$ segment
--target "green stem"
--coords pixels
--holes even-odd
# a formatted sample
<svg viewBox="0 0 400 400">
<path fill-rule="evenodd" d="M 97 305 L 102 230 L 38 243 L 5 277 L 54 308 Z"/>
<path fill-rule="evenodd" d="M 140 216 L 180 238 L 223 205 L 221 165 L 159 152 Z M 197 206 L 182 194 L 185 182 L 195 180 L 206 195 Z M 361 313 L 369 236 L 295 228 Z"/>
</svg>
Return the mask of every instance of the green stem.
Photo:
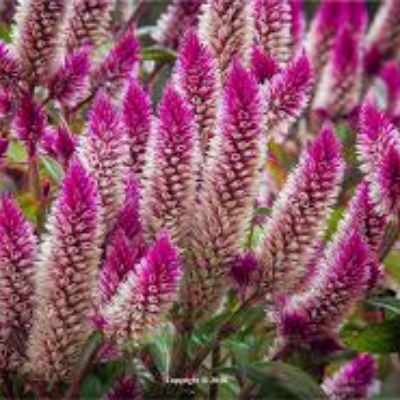
<svg viewBox="0 0 400 400">
<path fill-rule="evenodd" d="M 213 350 L 212 355 L 212 381 L 210 387 L 209 399 L 212 400 L 218 400 L 219 386 L 219 384 L 217 380 L 220 374 L 216 371 L 220 364 L 221 360 L 221 346 L 219 345 Z"/>
<path fill-rule="evenodd" d="M 45 216 L 45 208 L 42 201 L 42 196 L 40 180 L 39 164 L 39 160 L 36 152 L 30 155 L 28 164 L 29 168 L 29 186 L 32 193 L 38 205 L 37 222 L 37 226 L 38 232 L 41 232 L 43 228 Z"/>
</svg>

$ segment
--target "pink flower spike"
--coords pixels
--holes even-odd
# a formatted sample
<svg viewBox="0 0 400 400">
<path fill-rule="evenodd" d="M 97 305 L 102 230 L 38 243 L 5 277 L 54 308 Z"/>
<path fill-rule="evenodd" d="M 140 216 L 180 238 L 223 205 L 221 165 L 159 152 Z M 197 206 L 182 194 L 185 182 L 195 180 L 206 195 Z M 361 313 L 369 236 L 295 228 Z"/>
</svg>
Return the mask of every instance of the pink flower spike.
<svg viewBox="0 0 400 400">
<path fill-rule="evenodd" d="M 259 254 L 260 267 L 259 274 L 254 277 L 254 283 L 258 285 L 262 284 L 269 290 L 288 292 L 299 284 L 301 280 L 307 273 L 307 268 L 317 247 L 322 239 L 326 222 L 329 217 L 331 208 L 336 201 L 344 171 L 344 164 L 341 153 L 340 144 L 332 128 L 328 124 L 301 157 L 299 164 L 289 177 L 282 191 L 273 206 L 271 217 L 266 227 Z"/>
<path fill-rule="evenodd" d="M 201 38 L 210 48 L 217 62 L 218 67 L 222 77 L 225 78 L 229 70 L 232 61 L 236 58 L 240 59 L 244 64 L 248 63 L 250 59 L 253 40 L 254 25 L 252 9 L 252 3 L 247 0 L 208 0 L 203 8 L 203 13 L 200 18 L 199 29 L 199 33 Z"/>
<path fill-rule="evenodd" d="M 102 309 L 102 313 L 106 322 L 106 332 L 109 337 L 115 337 L 122 345 L 127 339 L 138 346 L 145 334 L 154 329 L 161 323 L 162 315 L 170 309 L 177 293 L 179 280 L 181 273 L 181 266 L 176 248 L 166 234 L 161 234 L 154 245 L 136 267 L 134 271 L 130 271 L 107 306 Z"/>
<path fill-rule="evenodd" d="M 152 155 L 146 166 L 146 182 L 144 188 L 143 202 L 142 206 L 143 212 L 143 222 L 145 234 L 148 239 L 154 239 L 162 229 L 166 229 L 170 232 L 174 242 L 182 245 L 187 239 L 190 229 L 189 224 L 192 218 L 192 211 L 194 206 L 196 185 L 196 164 L 198 157 L 198 146 L 195 125 L 193 115 L 188 105 L 174 87 L 168 86 L 165 91 L 159 107 L 159 119 L 158 126 L 154 133 L 151 150 Z"/>
<path fill-rule="evenodd" d="M 263 84 L 264 83 L 270 80 L 282 71 L 278 63 L 270 54 L 265 52 L 260 46 L 254 46 L 251 57 L 251 68 L 259 83 Z"/>
<path fill-rule="evenodd" d="M 90 60 L 89 58 L 90 52 L 89 48 L 81 48 L 66 56 L 64 63 L 51 79 L 48 86 L 49 94 L 50 97 L 60 102 L 62 105 L 70 107 L 82 100 L 86 93 L 89 83 Z"/>
<path fill-rule="evenodd" d="M 211 138 L 215 135 L 216 125 L 217 110 L 220 86 L 217 66 L 211 52 L 200 40 L 196 33 L 190 30 L 184 39 L 180 48 L 176 70 L 176 76 L 177 84 L 183 95 L 190 105 L 198 128 L 201 142 L 203 155 L 207 155 Z"/>
<path fill-rule="evenodd" d="M 130 152 L 130 159 L 128 163 L 129 170 L 135 174 L 136 178 L 140 181 L 144 168 L 146 152 L 152 128 L 152 107 L 149 95 L 136 79 L 132 79 L 129 83 L 128 87 L 123 99 L 123 117 L 124 123 L 127 133 Z"/>
<path fill-rule="evenodd" d="M 13 56 L 11 52 L 4 43 L 0 40 L 0 86 L 3 88 L 14 91 L 17 91 L 21 74 L 20 66 L 18 60 Z"/>
<path fill-rule="evenodd" d="M 77 359 L 81 355 L 84 345 L 90 334 L 89 319 L 93 300 L 92 295 L 96 280 L 100 260 L 101 230 L 101 219 L 100 198 L 93 179 L 78 161 L 73 161 L 63 181 L 60 194 L 53 205 L 48 222 L 47 235 L 42 243 L 36 279 L 36 299 L 37 305 L 33 320 L 33 327 L 29 345 L 27 369 L 34 375 L 51 382 L 70 380 Z"/>
<path fill-rule="evenodd" d="M 37 240 L 33 228 L 26 220 L 10 195 L 5 193 L 0 201 L 0 299 L 2 306 L 0 310 L 0 370 L 12 371 L 23 365 L 28 336 L 32 323 L 34 300 L 34 266 L 37 250 Z"/>
<path fill-rule="evenodd" d="M 141 389 L 137 378 L 132 376 L 132 377 L 128 376 L 124 376 L 117 379 L 116 384 L 111 388 L 106 397 L 105 400 L 142 400 L 143 398 Z"/>
<path fill-rule="evenodd" d="M 299 49 L 300 49 L 304 39 L 306 22 L 305 20 L 303 0 L 289 0 L 289 4 L 291 9 L 292 22 L 291 23 L 292 48 L 292 54 L 296 54 Z"/>
<path fill-rule="evenodd" d="M 385 64 L 382 69 L 379 75 L 385 86 L 386 92 L 386 112 L 390 117 L 395 118 L 400 117 L 400 66 L 397 61 L 390 61 Z"/>
<path fill-rule="evenodd" d="M 272 80 L 270 88 L 270 100 L 267 112 L 267 134 L 274 140 L 279 142 L 283 140 L 288 133 L 290 128 L 297 120 L 307 106 L 314 83 L 314 76 L 309 58 L 304 53 L 290 63 L 281 73 L 275 75 Z"/>
<path fill-rule="evenodd" d="M 343 400 L 368 399 L 376 387 L 377 364 L 372 356 L 366 353 L 362 353 L 346 364 L 331 376 L 325 379 L 322 384 L 322 388 L 330 400 Z"/>
</svg>

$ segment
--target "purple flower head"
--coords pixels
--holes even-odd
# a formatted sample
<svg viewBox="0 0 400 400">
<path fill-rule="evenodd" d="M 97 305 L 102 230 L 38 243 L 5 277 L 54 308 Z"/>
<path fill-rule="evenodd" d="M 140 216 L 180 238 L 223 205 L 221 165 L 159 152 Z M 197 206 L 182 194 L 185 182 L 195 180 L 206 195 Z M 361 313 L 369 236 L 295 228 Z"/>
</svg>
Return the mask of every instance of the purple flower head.
<svg viewBox="0 0 400 400">
<path fill-rule="evenodd" d="M 114 4 L 114 0 L 73 0 L 73 5 L 72 14 L 69 20 L 67 31 L 67 41 L 69 50 L 75 49 L 84 46 L 94 47 L 99 45 L 109 37 L 109 31 L 111 20 L 111 14 Z"/>
<path fill-rule="evenodd" d="M 20 70 L 20 66 L 18 60 L 12 55 L 10 51 L 4 43 L 0 40 L 0 86 L 7 89 L 12 90 L 16 90 L 16 87 L 19 83 L 21 71 Z"/>
<path fill-rule="evenodd" d="M 28 80 L 31 84 L 44 83 L 54 74 L 58 67 L 64 49 L 63 42 L 63 29 L 67 19 L 69 6 L 67 1 L 61 0 L 27 0 L 20 3 L 16 18 L 17 25 L 15 30 L 16 34 L 14 42 L 16 51 L 20 62 L 24 78 Z"/>
<path fill-rule="evenodd" d="M 291 9 L 291 27 L 292 45 L 293 47 L 292 54 L 295 54 L 300 47 L 304 39 L 305 27 L 305 20 L 304 11 L 303 0 L 289 0 L 289 4 Z"/>
<path fill-rule="evenodd" d="M 281 69 L 278 63 L 270 54 L 266 52 L 259 46 L 254 46 L 251 57 L 251 68 L 259 83 L 264 83 L 271 80 L 275 76 L 279 73 L 281 73 Z"/>
<path fill-rule="evenodd" d="M 143 212 L 143 221 L 145 233 L 148 238 L 154 239 L 161 229 L 166 229 L 171 233 L 173 240 L 182 245 L 182 241 L 186 240 L 190 229 L 189 224 L 192 217 L 192 210 L 194 205 L 196 184 L 196 163 L 198 155 L 197 138 L 193 115 L 188 105 L 175 88 L 168 86 L 165 91 L 159 107 L 159 119 L 158 126 L 154 133 L 151 150 L 152 156 L 148 161 L 146 168 L 147 177 L 144 189 Z"/>
<path fill-rule="evenodd" d="M 201 39 L 209 46 L 217 62 L 218 67 L 222 77 L 225 78 L 234 59 L 238 58 L 246 64 L 250 58 L 253 41 L 253 36 L 254 26 L 252 10 L 252 2 L 245 0 L 208 0 L 203 8 L 203 13 L 200 18 L 199 30 Z"/>
<path fill-rule="evenodd" d="M 146 151 L 152 127 L 152 110 L 151 101 L 149 95 L 136 79 L 132 79 L 129 83 L 128 87 L 123 99 L 123 117 L 124 123 L 127 133 L 130 152 L 130 159 L 128 163 L 129 170 L 134 173 L 139 180 L 142 176 L 145 162 Z"/>
<path fill-rule="evenodd" d="M 186 36 L 180 48 L 176 72 L 177 85 L 190 105 L 198 128 L 201 142 L 203 155 L 207 155 L 211 138 L 215 135 L 217 110 L 219 95 L 219 78 L 216 63 L 209 48 L 201 42 L 196 33 L 189 31 Z"/>
<path fill-rule="evenodd" d="M 273 287 L 275 291 L 288 291 L 297 286 L 307 273 L 307 268 L 317 247 L 322 239 L 326 222 L 330 214 L 330 209 L 336 200 L 344 171 L 344 165 L 339 142 L 331 126 L 325 126 L 319 135 L 301 157 L 299 164 L 289 177 L 284 187 L 273 206 L 272 213 L 266 228 L 259 255 L 260 268 L 254 278 L 254 284 L 262 284 L 269 289 Z"/>
<path fill-rule="evenodd" d="M 263 156 L 264 98 L 254 76 L 245 69 L 239 62 L 235 62 L 227 76 L 220 119 L 218 124 L 220 128 L 211 144 L 209 161 L 202 172 L 201 179 L 203 184 L 200 190 L 198 203 L 193 214 L 192 231 L 196 233 L 189 239 L 192 259 L 187 262 L 191 265 L 190 282 L 183 297 L 190 310 L 211 311 L 215 309 L 226 287 L 226 280 L 234 256 L 240 252 L 253 216 L 253 209 L 257 194 Z"/>
<path fill-rule="evenodd" d="M 32 97 L 26 96 L 21 101 L 15 117 L 13 127 L 17 137 L 23 142 L 29 154 L 32 155 L 36 153 L 39 142 L 45 133 L 47 125 L 47 119 L 42 107 L 33 101 Z"/>
<path fill-rule="evenodd" d="M 48 233 L 41 245 L 40 259 L 37 265 L 36 286 L 36 299 L 37 304 L 29 346 L 29 356 L 28 369 L 31 373 L 48 381 L 68 380 L 76 362 L 90 333 L 89 318 L 92 305 L 92 291 L 95 285 L 100 259 L 101 225 L 100 199 L 94 180 L 76 159 L 71 165 L 63 181 L 60 193 L 52 208 L 48 222 Z"/>
<path fill-rule="evenodd" d="M 72 106 L 82 99 L 88 87 L 89 82 L 90 60 L 89 58 L 90 52 L 89 48 L 81 48 L 67 55 L 63 64 L 51 79 L 48 86 L 49 94 L 52 98 L 58 101 L 65 106 Z"/>
<path fill-rule="evenodd" d="M 292 45 L 292 36 L 291 31 L 292 19 L 291 6 L 289 0 L 256 0 L 254 6 L 254 16 L 256 37 L 258 42 L 267 53 L 281 64 L 285 64 L 289 59 L 291 55 Z"/>
<path fill-rule="evenodd" d="M 290 62 L 286 68 L 280 73 L 274 76 L 271 83 L 270 92 L 270 100 L 267 112 L 267 124 L 268 134 L 275 140 L 280 141 L 287 135 L 290 128 L 307 106 L 313 84 L 314 76 L 309 58 L 303 53 L 297 58 Z"/>
<path fill-rule="evenodd" d="M 390 61 L 385 64 L 381 70 L 379 75 L 385 86 L 386 92 L 386 111 L 390 116 L 395 118 L 400 116 L 400 67 L 397 61 Z"/>
<path fill-rule="evenodd" d="M 16 98 L 13 95 L 10 90 L 2 90 L 4 91 L 0 91 L 0 117 L 2 118 L 6 118 L 13 114 L 16 101 L 15 102 Z"/>
<path fill-rule="evenodd" d="M 331 376 L 325 379 L 322 384 L 322 388 L 329 398 L 331 400 L 353 400 L 358 399 L 362 400 L 368 398 L 374 388 L 376 381 L 375 381 L 377 373 L 377 365 L 373 357 L 366 353 L 362 353 L 346 364 Z"/>
<path fill-rule="evenodd" d="M 162 15 L 157 24 L 157 31 L 155 37 L 158 42 L 174 49 L 178 48 L 181 40 L 189 30 L 197 28 L 198 21 L 202 5 L 207 1 L 203 0 L 193 0 L 189 1 L 183 0 L 173 0 L 167 9 L 166 13 Z"/>
<path fill-rule="evenodd" d="M 243 297 L 246 295 L 246 292 L 251 282 L 251 276 L 258 266 L 258 261 L 254 253 L 250 252 L 238 255 L 233 261 L 231 267 L 230 274 L 233 281 L 236 286 Z"/>
<path fill-rule="evenodd" d="M 116 293 L 108 304 L 101 310 L 106 322 L 106 331 L 109 336 L 116 337 L 121 341 L 131 340 L 135 344 L 139 344 L 145 334 L 161 322 L 162 315 L 169 310 L 176 296 L 181 269 L 178 253 L 167 234 L 161 234 L 153 246 L 142 260 L 137 264 L 136 268 L 128 273 L 125 279 L 119 286 Z"/>
<path fill-rule="evenodd" d="M 142 400 L 143 398 L 141 388 L 137 378 L 133 376 L 132 377 L 128 376 L 124 376 L 117 379 L 115 384 L 108 393 L 105 400 Z"/>
<path fill-rule="evenodd" d="M 104 214 L 104 219 L 106 230 L 112 229 L 118 211 L 123 203 L 124 195 L 124 181 L 127 171 L 127 166 L 129 159 L 129 151 L 127 147 L 127 137 L 119 114 L 105 93 L 100 93 L 96 99 L 89 116 L 89 120 L 87 130 L 85 134 L 81 136 L 79 154 L 86 168 L 95 176 L 101 197 Z"/>
<path fill-rule="evenodd" d="M 1 197 L 0 205 L 0 299 L 2 306 L 0 310 L 0 370 L 14 370 L 23 364 L 26 350 L 26 343 L 32 322 L 34 295 L 34 266 L 37 250 L 37 240 L 32 227 L 26 220 L 10 195 L 6 194 Z"/>
<path fill-rule="evenodd" d="M 99 66 L 93 73 L 93 85 L 98 88 L 101 87 L 111 93 L 118 92 L 124 85 L 127 80 L 135 70 L 140 60 L 140 46 L 134 32 L 128 32 L 119 38 L 114 46 L 101 62 Z"/>
</svg>

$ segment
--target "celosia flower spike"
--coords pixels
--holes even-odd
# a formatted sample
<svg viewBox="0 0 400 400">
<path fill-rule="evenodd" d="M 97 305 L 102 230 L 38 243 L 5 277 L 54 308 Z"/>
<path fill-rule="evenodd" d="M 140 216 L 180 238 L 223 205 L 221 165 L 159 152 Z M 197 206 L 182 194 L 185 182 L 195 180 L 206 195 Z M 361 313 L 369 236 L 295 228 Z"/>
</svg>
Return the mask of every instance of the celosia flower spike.
<svg viewBox="0 0 400 400">
<path fill-rule="evenodd" d="M 42 245 L 36 280 L 36 297 L 37 305 L 30 342 L 28 369 L 35 375 L 51 382 L 69 379 L 74 366 L 90 333 L 89 322 L 89 315 L 92 305 L 92 296 L 100 260 L 101 228 L 100 199 L 93 179 L 78 161 L 73 161 L 62 185 L 61 192 L 52 209 L 48 224 L 48 233 Z"/>
<path fill-rule="evenodd" d="M 265 52 L 260 46 L 254 46 L 251 57 L 251 68 L 259 83 L 263 84 L 271 80 L 275 76 L 282 71 L 278 63 L 270 54 Z"/>
<path fill-rule="evenodd" d="M 304 53 L 290 63 L 281 73 L 275 75 L 272 79 L 270 90 L 270 102 L 267 111 L 267 132 L 271 138 L 278 142 L 283 140 L 288 133 L 290 128 L 305 109 L 309 101 L 311 91 L 314 81 L 314 76 L 309 58 Z"/>
<path fill-rule="evenodd" d="M 195 199 L 196 181 L 196 163 L 198 159 L 198 142 L 193 115 L 183 97 L 170 85 L 165 91 L 162 101 L 159 107 L 159 119 L 158 126 L 155 131 L 151 149 L 152 154 L 148 161 L 143 199 L 143 223 L 146 237 L 153 240 L 162 228 L 167 229 L 171 234 L 175 242 L 181 244 L 185 241 L 190 230 L 189 226 Z"/>
<path fill-rule="evenodd" d="M 197 28 L 201 7 L 205 2 L 205 0 L 193 0 L 189 1 L 185 0 L 173 0 L 171 4 L 168 7 L 166 12 L 162 15 L 157 24 L 157 28 L 155 38 L 158 42 L 174 49 L 178 48 L 181 40 L 189 30 Z"/>
<path fill-rule="evenodd" d="M 358 355 L 358 356 L 346 364 L 331 376 L 325 379 L 322 384 L 322 388 L 330 400 L 366 400 L 372 393 L 376 383 L 377 365 L 373 357 L 366 353 Z"/>
<path fill-rule="evenodd" d="M 291 33 L 292 15 L 289 0 L 256 0 L 254 6 L 255 31 L 257 40 L 266 52 L 283 65 L 288 61 L 291 55 L 292 36 Z"/>
<path fill-rule="evenodd" d="M 32 321 L 34 297 L 34 265 L 37 249 L 37 241 L 32 226 L 27 222 L 10 195 L 6 194 L 1 198 L 0 205 L 0 298 L 1 305 L 0 312 L 0 370 L 14 370 L 22 365 L 25 355 L 25 348 Z"/>
<path fill-rule="evenodd" d="M 129 272 L 124 281 L 120 285 L 116 293 L 108 304 L 101 310 L 105 321 L 105 330 L 109 337 L 116 337 L 119 342 L 124 342 L 128 340 L 138 345 L 145 334 L 152 330 L 160 321 L 162 315 L 170 309 L 177 293 L 179 279 L 181 272 L 181 266 L 176 248 L 172 244 L 167 235 L 161 234 L 158 240 L 136 267 L 135 270 Z"/>
<path fill-rule="evenodd" d="M 15 31 L 15 47 L 22 69 L 23 75 L 31 84 L 44 83 L 54 74 L 60 64 L 60 60 L 64 50 L 63 41 L 63 31 L 69 12 L 69 2 L 62 0 L 27 0 L 20 3 L 16 18 L 17 24 Z"/>
<path fill-rule="evenodd" d="M 199 132 L 202 148 L 203 155 L 206 155 L 209 148 L 210 139 L 215 135 L 217 107 L 219 98 L 219 78 L 216 64 L 210 51 L 200 40 L 198 36 L 191 30 L 186 36 L 183 42 L 179 52 L 176 74 L 177 83 L 185 98 L 189 103 L 192 109 Z"/>
<path fill-rule="evenodd" d="M 119 114 L 105 93 L 100 93 L 97 98 L 90 112 L 89 121 L 85 134 L 81 136 L 80 144 L 78 149 L 80 157 L 86 167 L 95 177 L 101 197 L 104 215 L 104 221 L 106 229 L 106 233 L 112 228 L 117 214 L 124 201 L 124 180 L 127 174 L 127 166 L 129 158 L 129 151 L 127 147 L 127 138 Z"/>
<path fill-rule="evenodd" d="M 254 203 L 256 199 L 261 167 L 263 160 L 263 136 L 265 100 L 254 76 L 243 68 L 239 62 L 234 62 L 226 81 L 223 105 L 218 125 L 221 129 L 211 143 L 210 158 L 201 176 L 202 182 L 197 206 L 193 214 L 193 222 L 189 258 L 187 262 L 189 266 L 187 286 L 183 288 L 183 300 L 190 311 L 211 312 L 217 307 L 226 287 L 226 281 L 233 258 L 242 248 L 251 222 Z"/>
<path fill-rule="evenodd" d="M 291 15 L 292 19 L 291 24 L 292 48 L 292 54 L 296 54 L 300 48 L 304 39 L 305 29 L 305 19 L 303 7 L 303 0 L 289 0 L 289 4 L 291 9 Z"/>
<path fill-rule="evenodd" d="M 328 63 L 322 75 L 320 84 L 318 88 L 313 107 L 316 109 L 322 109 L 333 119 L 347 115 L 351 112 L 358 103 L 361 92 L 362 76 L 360 37 L 354 33 L 353 27 L 344 27 L 340 31 L 335 39 Z"/>
<path fill-rule="evenodd" d="M 72 106 L 82 99 L 89 85 L 89 73 L 90 69 L 89 48 L 81 48 L 70 54 L 66 58 L 62 66 L 51 79 L 48 86 L 49 94 L 50 97 L 58 101 L 65 106 Z"/>
<path fill-rule="evenodd" d="M 132 79 L 129 83 L 128 87 L 123 99 L 123 117 L 125 128 L 127 132 L 130 155 L 130 159 L 128 163 L 129 170 L 134 173 L 139 182 L 142 177 L 145 161 L 145 157 L 152 126 L 152 110 L 151 101 L 148 94 L 136 79 Z"/>
<path fill-rule="evenodd" d="M 73 0 L 73 7 L 67 30 L 67 41 L 69 50 L 75 49 L 84 46 L 88 46 L 95 47 L 99 45 L 107 39 L 109 35 L 109 31 L 111 20 L 111 14 L 115 0 Z"/>
<path fill-rule="evenodd" d="M 232 62 L 235 58 L 239 58 L 246 64 L 250 61 L 251 49 L 253 40 L 254 24 L 252 10 L 252 2 L 245 0 L 208 0 L 203 8 L 203 13 L 200 18 L 199 30 L 201 39 L 209 46 L 216 60 L 222 77 L 225 78 Z"/>
<path fill-rule="evenodd" d="M 400 67 L 397 61 L 390 61 L 385 64 L 382 69 L 379 75 L 385 86 L 386 101 L 386 105 L 385 110 L 390 118 L 398 119 L 400 116 Z"/>
<path fill-rule="evenodd" d="M 267 289 L 275 292 L 284 291 L 291 291 L 307 273 L 306 269 L 313 256 L 314 252 L 324 233 L 325 224 L 330 214 L 330 209 L 335 203 L 344 171 L 344 164 L 341 154 L 340 145 L 331 126 L 325 126 L 319 135 L 301 157 L 299 164 L 290 176 L 274 205 L 272 211 L 260 249 L 259 258 L 261 267 L 257 271 L 253 281 L 258 285 L 263 284 Z"/>
<path fill-rule="evenodd" d="M 17 59 L 11 54 L 11 52 L 1 40 L 0 43 L 0 87 L 15 91 L 19 84 L 20 76 L 21 72 L 19 63 Z"/>
<path fill-rule="evenodd" d="M 142 400 L 143 398 L 141 389 L 137 377 L 124 376 L 117 379 L 116 384 L 111 388 L 104 400 Z"/>
</svg>

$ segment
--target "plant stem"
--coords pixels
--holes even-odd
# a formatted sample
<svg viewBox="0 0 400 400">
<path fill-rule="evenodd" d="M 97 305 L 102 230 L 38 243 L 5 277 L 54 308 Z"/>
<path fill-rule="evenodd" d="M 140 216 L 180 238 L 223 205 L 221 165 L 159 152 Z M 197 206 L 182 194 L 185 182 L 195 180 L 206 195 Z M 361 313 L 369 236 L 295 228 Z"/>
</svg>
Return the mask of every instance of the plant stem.
<svg viewBox="0 0 400 400">
<path fill-rule="evenodd" d="M 5 372 L 2 377 L 2 381 L 3 385 L 2 389 L 4 397 L 5 400 L 11 400 L 15 399 L 14 393 L 12 380 L 7 372 Z"/>
<path fill-rule="evenodd" d="M 219 376 L 218 372 L 216 372 L 216 370 L 220 364 L 221 358 L 221 346 L 219 345 L 215 347 L 212 353 L 212 381 L 210 386 L 210 390 L 209 399 L 212 400 L 218 400 L 219 384 L 217 380 Z"/>
<path fill-rule="evenodd" d="M 38 157 L 36 152 L 29 156 L 29 165 L 28 163 L 29 171 L 29 186 L 32 193 L 38 205 L 37 222 L 37 228 L 38 232 L 41 232 L 43 228 L 45 208 L 42 203 L 42 197 L 40 181 L 39 170 L 39 162 Z"/>
</svg>

